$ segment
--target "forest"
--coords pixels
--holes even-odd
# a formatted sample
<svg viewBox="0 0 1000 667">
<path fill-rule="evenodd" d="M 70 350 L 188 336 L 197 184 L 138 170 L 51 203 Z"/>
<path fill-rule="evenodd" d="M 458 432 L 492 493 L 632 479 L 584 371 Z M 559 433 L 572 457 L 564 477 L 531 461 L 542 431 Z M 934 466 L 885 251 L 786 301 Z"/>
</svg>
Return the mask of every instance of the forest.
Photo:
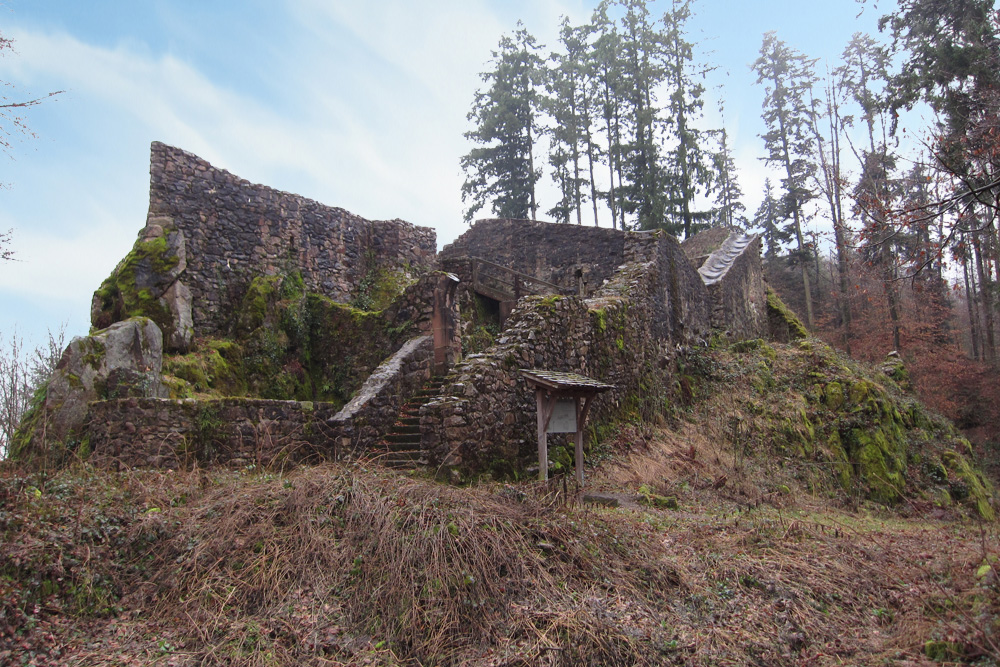
<svg viewBox="0 0 1000 667">
<path fill-rule="evenodd" d="M 921 397 L 985 441 L 996 441 L 1000 416 L 995 378 L 1000 270 L 997 218 L 1000 189 L 1000 137 L 996 112 L 1000 92 L 1000 18 L 991 0 L 902 0 L 879 20 L 879 35 L 855 33 L 837 62 L 821 71 L 818 60 L 789 46 L 775 31 L 764 34 L 753 68 L 762 101 L 761 161 L 771 170 L 757 211 L 747 211 L 726 128 L 706 126 L 704 74 L 714 67 L 687 34 L 692 12 L 709 10 L 689 0 L 671 0 L 661 17 L 643 0 L 603 0 L 587 23 L 576 25 L 563 18 L 558 43 L 547 49 L 521 23 L 496 46 L 467 117 L 474 127 L 465 135 L 472 149 L 461 159 L 466 221 L 483 214 L 640 230 L 662 229 L 683 239 L 717 224 L 743 228 L 763 235 L 768 279 L 818 336 L 859 359 L 877 360 L 896 349 L 910 365 Z M 927 108 L 933 121 L 926 127 L 900 126 L 901 112 Z"/>
</svg>

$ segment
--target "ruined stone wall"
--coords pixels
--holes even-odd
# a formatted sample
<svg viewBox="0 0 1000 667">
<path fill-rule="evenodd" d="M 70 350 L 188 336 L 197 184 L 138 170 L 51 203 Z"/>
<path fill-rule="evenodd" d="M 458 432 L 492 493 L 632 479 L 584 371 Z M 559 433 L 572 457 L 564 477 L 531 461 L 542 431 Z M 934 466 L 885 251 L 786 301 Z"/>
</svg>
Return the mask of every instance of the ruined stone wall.
<svg viewBox="0 0 1000 667">
<path fill-rule="evenodd" d="M 577 286 L 577 269 L 581 270 L 591 293 L 612 276 L 616 268 L 623 263 L 625 233 L 612 229 L 509 219 L 478 220 L 475 225 L 442 250 L 439 256 L 442 262 L 464 256 L 476 256 L 574 291 Z"/>
<path fill-rule="evenodd" d="M 624 252 L 625 261 L 632 263 L 649 263 L 652 268 L 650 285 L 644 298 L 650 300 L 646 307 L 649 312 L 651 330 L 655 336 L 679 344 L 693 343 L 705 337 L 711 324 L 711 301 L 707 288 L 676 238 L 662 231 L 627 234 Z M 623 289 L 620 284 L 604 286 L 604 292 Z M 634 297 L 635 289 L 629 295 Z"/>
<path fill-rule="evenodd" d="M 734 261 L 722 279 L 708 286 L 712 304 L 712 313 L 711 320 L 713 328 L 724 331 L 731 340 L 742 340 L 767 336 L 768 326 L 764 277 L 760 258 L 761 242 L 758 236 Z"/>
<path fill-rule="evenodd" d="M 361 447 L 377 441 L 395 421 L 405 397 L 412 395 L 430 376 L 433 347 L 432 336 L 422 336 L 410 340 L 400 350 L 379 367 L 354 399 L 341 410 L 333 403 L 237 398 L 210 400 L 139 398 L 98 401 L 90 404 L 87 424 L 83 435 L 93 452 L 93 459 L 96 464 L 128 467 L 145 466 L 175 468 L 190 463 L 269 466 L 353 455 Z"/>
<path fill-rule="evenodd" d="M 637 260 L 627 265 L 592 298 L 582 300 L 575 297 L 526 297 L 519 302 L 495 346 L 462 362 L 448 377 L 440 398 L 421 408 L 422 443 L 432 462 L 472 471 L 491 471 L 499 475 L 523 474 L 537 451 L 534 395 L 520 376 L 519 368 L 577 372 L 617 387 L 596 400 L 591 417 L 591 424 L 609 419 L 646 417 L 663 411 L 672 392 L 673 356 L 678 345 L 691 344 L 708 335 L 710 311 L 707 291 L 674 238 L 663 234 L 637 235 L 622 253 Z M 552 460 L 560 462 L 563 436 L 552 438 Z"/>
<path fill-rule="evenodd" d="M 178 279 L 190 290 L 195 333 L 200 336 L 217 332 L 230 307 L 231 285 L 249 276 L 299 270 L 309 291 L 346 303 L 356 295 L 364 279 L 379 271 L 411 270 L 414 274 L 432 267 L 436 251 L 436 233 L 431 229 L 414 226 L 401 220 L 369 221 L 339 208 L 328 207 L 306 198 L 251 183 L 184 151 L 155 141 L 151 148 L 149 221 L 166 228 L 174 227 L 183 235 L 185 267 Z"/>
<path fill-rule="evenodd" d="M 147 398 L 128 398 L 91 403 L 86 437 L 93 451 L 93 461 L 99 465 L 130 467 L 144 466 L 174 468 L 188 464 L 278 465 L 286 461 L 316 460 L 323 456 L 333 456 L 338 434 L 327 426 L 327 420 L 336 414 L 336 404 L 235 398 L 199 401 Z"/>
</svg>

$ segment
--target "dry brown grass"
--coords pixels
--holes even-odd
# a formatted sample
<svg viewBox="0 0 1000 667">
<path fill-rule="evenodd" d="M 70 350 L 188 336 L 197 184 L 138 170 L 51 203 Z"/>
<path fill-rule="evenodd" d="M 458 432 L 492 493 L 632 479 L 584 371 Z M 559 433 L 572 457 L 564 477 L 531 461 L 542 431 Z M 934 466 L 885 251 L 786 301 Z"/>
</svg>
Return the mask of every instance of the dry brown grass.
<svg viewBox="0 0 1000 667">
<path fill-rule="evenodd" d="M 75 665 L 625 665 L 926 665 L 925 641 L 951 641 L 954 660 L 994 666 L 1000 658 L 1000 582 L 995 571 L 978 578 L 981 565 L 1000 554 L 997 526 L 974 521 L 955 508 L 944 512 L 921 500 L 890 510 L 830 489 L 828 473 L 772 456 L 761 448 L 735 447 L 731 416 L 740 410 L 739 395 L 730 390 L 690 409 L 672 428 L 624 427 L 605 445 L 605 463 L 588 473 L 588 490 L 600 490 L 624 501 L 616 509 L 585 504 L 567 480 L 454 488 L 364 463 L 305 466 L 280 474 L 257 470 L 213 470 L 106 472 L 81 464 L 46 479 L 10 468 L 0 471 L 0 664 Z M 650 508 L 637 493 L 642 484 L 677 500 L 677 510 Z"/>
<path fill-rule="evenodd" d="M 749 491 L 703 484 L 729 471 L 731 463 L 696 446 L 694 456 L 669 448 L 676 434 L 653 438 L 633 468 L 619 463 L 599 475 L 594 484 L 627 496 L 641 480 L 679 497 L 680 510 L 595 509 L 551 494 L 555 486 L 524 485 L 451 488 L 373 468 L 328 465 L 299 469 L 285 476 L 214 471 L 117 475 L 90 470 L 76 483 L 70 471 L 58 480 L 72 491 L 62 497 L 45 488 L 38 497 L 6 480 L 5 512 L 49 517 L 100 489 L 121 509 L 121 530 L 93 542 L 66 540 L 92 552 L 85 569 L 114 581 L 117 611 L 108 615 L 60 609 L 56 593 L 11 637 L 0 637 L 0 651 L 22 641 L 33 647 L 36 664 L 286 665 L 299 664 L 631 665 L 638 664 L 798 665 L 879 664 L 901 660 L 920 665 L 924 640 L 953 638 L 967 654 L 995 655 L 996 582 L 974 578 L 985 552 L 1000 553 L 995 530 L 966 522 L 837 510 L 800 492 L 771 504 L 767 493 L 747 503 Z M 37 569 L 54 554 L 39 530 L 97 523 L 102 513 L 88 509 L 78 517 L 5 526 L 5 536 L 24 538 L 4 545 L 5 557 L 14 554 Z M 44 639 L 55 654 L 31 642 Z"/>
</svg>

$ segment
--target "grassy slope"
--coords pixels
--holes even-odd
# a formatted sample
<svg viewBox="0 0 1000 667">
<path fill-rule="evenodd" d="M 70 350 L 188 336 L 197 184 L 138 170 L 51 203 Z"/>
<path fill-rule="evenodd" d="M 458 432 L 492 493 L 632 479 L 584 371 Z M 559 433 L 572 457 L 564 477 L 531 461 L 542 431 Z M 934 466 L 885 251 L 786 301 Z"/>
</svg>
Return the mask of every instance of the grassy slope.
<svg viewBox="0 0 1000 667">
<path fill-rule="evenodd" d="M 996 524 L 977 521 L 968 506 L 936 504 L 930 490 L 916 488 L 893 509 L 869 503 L 815 473 L 817 459 L 795 459 L 763 446 L 733 450 L 729 417 L 762 389 L 733 381 L 740 359 L 720 352 L 713 356 L 711 368 L 687 384 L 694 401 L 670 425 L 624 427 L 595 453 L 590 488 L 621 499 L 617 509 L 568 501 L 556 482 L 450 488 L 359 463 L 301 468 L 282 476 L 256 470 L 109 473 L 81 465 L 44 478 L 7 469 L 0 476 L 0 664 L 160 665 L 431 664 L 508 665 L 569 664 L 812 665 L 924 664 L 926 641 L 952 642 L 931 647 L 986 664 L 1000 657 L 1000 582 L 981 565 L 1000 553 Z M 804 372 L 795 347 L 780 347 L 770 375 L 779 394 Z M 677 500 L 677 509 L 656 509 L 636 493 L 640 486 Z"/>
</svg>

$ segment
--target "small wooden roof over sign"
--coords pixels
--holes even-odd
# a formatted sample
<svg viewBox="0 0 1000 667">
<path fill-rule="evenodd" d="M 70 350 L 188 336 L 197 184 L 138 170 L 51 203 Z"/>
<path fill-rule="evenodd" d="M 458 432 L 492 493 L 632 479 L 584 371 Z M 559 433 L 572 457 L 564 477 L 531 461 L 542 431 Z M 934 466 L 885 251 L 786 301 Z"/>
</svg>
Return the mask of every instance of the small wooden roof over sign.
<svg viewBox="0 0 1000 667">
<path fill-rule="evenodd" d="M 521 374 L 532 387 L 546 389 L 558 394 L 570 397 L 577 395 L 594 395 L 613 389 L 613 385 L 606 384 L 579 374 L 566 372 L 520 369 Z"/>
<path fill-rule="evenodd" d="M 586 421 L 593 399 L 599 394 L 615 388 L 613 385 L 606 384 L 579 374 L 555 371 L 520 369 L 521 373 L 530 387 L 535 390 L 537 414 L 539 466 L 539 480 L 547 480 L 548 467 L 547 434 L 557 406 L 561 403 L 567 403 L 569 427 L 559 426 L 554 432 L 575 432 L 575 455 L 577 483 L 582 487 L 584 483 L 583 452 L 583 434 Z"/>
</svg>

